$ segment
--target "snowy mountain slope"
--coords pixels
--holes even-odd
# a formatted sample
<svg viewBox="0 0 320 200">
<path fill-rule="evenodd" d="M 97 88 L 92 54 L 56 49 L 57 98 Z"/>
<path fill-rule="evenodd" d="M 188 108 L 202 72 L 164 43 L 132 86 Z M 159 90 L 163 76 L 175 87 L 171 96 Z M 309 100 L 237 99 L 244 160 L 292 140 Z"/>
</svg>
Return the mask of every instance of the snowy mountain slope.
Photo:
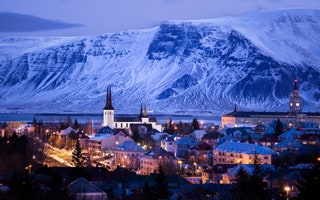
<svg viewBox="0 0 320 200">
<path fill-rule="evenodd" d="M 159 112 L 181 112 L 196 113 L 207 112 L 217 114 L 230 111 L 235 103 L 243 110 L 288 110 L 289 94 L 293 88 L 293 79 L 298 78 L 300 93 L 304 99 L 304 110 L 314 111 L 319 109 L 320 87 L 319 73 L 320 49 L 320 11 L 309 9 L 291 9 L 287 10 L 262 11 L 236 18 L 225 18 L 196 21 L 170 21 L 148 30 L 130 31 L 96 36 L 61 38 L 0 38 L 0 111 L 8 111 L 8 109 L 22 109 L 26 112 L 86 112 L 101 113 L 105 100 L 105 93 L 108 85 L 112 85 L 113 103 L 117 113 L 137 113 L 141 103 L 146 103 L 149 109 Z"/>
</svg>

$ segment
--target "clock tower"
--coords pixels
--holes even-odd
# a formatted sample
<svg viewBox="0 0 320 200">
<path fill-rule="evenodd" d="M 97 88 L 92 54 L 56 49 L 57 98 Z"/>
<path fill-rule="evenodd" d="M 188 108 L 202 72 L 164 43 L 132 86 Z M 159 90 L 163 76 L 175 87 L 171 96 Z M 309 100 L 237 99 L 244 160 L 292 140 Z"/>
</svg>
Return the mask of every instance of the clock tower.
<svg viewBox="0 0 320 200">
<path fill-rule="evenodd" d="M 291 92 L 290 97 L 290 105 L 289 109 L 291 113 L 301 113 L 302 111 L 302 99 L 299 95 L 298 86 L 297 87 L 298 80 L 294 80 L 294 90 Z"/>
</svg>

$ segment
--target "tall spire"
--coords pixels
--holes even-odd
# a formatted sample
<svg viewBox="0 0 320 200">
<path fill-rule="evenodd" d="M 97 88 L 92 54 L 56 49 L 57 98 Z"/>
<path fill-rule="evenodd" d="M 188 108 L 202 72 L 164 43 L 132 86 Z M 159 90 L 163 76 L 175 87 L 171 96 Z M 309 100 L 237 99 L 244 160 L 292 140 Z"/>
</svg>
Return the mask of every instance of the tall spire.
<svg viewBox="0 0 320 200">
<path fill-rule="evenodd" d="M 144 117 L 147 117 L 147 112 L 146 105 L 145 103 L 143 114 Z"/>
<path fill-rule="evenodd" d="M 296 78 L 294 81 L 294 90 L 298 90 L 298 85 L 297 87 L 298 80 Z"/>
<path fill-rule="evenodd" d="M 111 87 L 110 85 L 107 89 L 106 99 L 106 103 L 104 109 L 105 110 L 114 110 L 113 106 L 112 105 L 112 100 L 111 91 Z"/>
<path fill-rule="evenodd" d="M 234 113 L 237 112 L 237 106 L 238 105 L 234 104 L 234 110 L 233 111 Z"/>
</svg>

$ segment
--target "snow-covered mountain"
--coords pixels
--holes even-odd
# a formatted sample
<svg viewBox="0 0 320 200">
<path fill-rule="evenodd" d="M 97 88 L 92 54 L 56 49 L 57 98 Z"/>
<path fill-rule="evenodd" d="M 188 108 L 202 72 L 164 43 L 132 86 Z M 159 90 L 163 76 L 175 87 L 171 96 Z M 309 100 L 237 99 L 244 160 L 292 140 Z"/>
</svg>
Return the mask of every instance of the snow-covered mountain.
<svg viewBox="0 0 320 200">
<path fill-rule="evenodd" d="M 19 109 L 25 112 L 82 112 L 101 113 L 104 106 L 107 86 L 112 85 L 113 104 L 117 113 L 138 113 L 141 103 L 147 104 L 148 109 L 162 113 L 208 113 L 219 114 L 231 111 L 235 103 L 242 110 L 272 111 L 288 111 L 289 94 L 293 88 L 293 79 L 298 78 L 300 93 L 304 100 L 303 111 L 317 111 L 320 107 L 320 65 L 320 10 L 306 9 L 286 9 L 284 10 L 264 10 L 235 18 L 231 17 L 197 21 L 169 21 L 151 29 L 130 31 L 94 36 L 73 37 L 21 38 L 23 37 L 0 38 L 0 110 L 6 112 L 11 109 Z"/>
</svg>

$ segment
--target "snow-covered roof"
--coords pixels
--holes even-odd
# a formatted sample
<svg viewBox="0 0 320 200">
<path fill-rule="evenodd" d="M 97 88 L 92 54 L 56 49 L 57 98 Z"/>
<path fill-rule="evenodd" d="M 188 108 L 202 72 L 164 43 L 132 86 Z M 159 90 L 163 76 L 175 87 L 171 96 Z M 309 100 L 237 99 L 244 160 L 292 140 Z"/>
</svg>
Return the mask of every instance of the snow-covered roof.
<svg viewBox="0 0 320 200">
<path fill-rule="evenodd" d="M 60 135 L 63 136 L 70 134 L 71 131 L 72 133 L 72 131 L 76 133 L 77 132 L 79 132 L 71 127 L 69 127 L 65 129 L 60 131 Z"/>
<path fill-rule="evenodd" d="M 293 169 L 311 169 L 315 166 L 314 165 L 313 163 L 301 163 L 294 166 L 291 166 L 288 168 Z"/>
<path fill-rule="evenodd" d="M 140 146 L 138 144 L 131 140 L 127 140 L 120 144 L 115 147 L 115 149 L 124 151 L 137 152 L 145 152 L 145 150 Z"/>
<path fill-rule="evenodd" d="M 105 192 L 96 186 L 85 179 L 81 177 L 71 183 L 67 186 L 68 190 L 71 194 L 80 194 L 78 193 L 85 194 L 89 194 L 93 195 L 94 194 L 106 194 Z"/>
<path fill-rule="evenodd" d="M 161 132 L 160 132 L 158 133 L 154 133 L 156 134 L 152 135 L 152 138 L 155 140 L 160 140 L 163 136 L 167 136 L 169 134 Z"/>
<path fill-rule="evenodd" d="M 203 136 L 204 135 L 206 134 L 206 131 L 202 130 L 196 130 L 192 132 L 192 136 L 198 139 L 201 139 Z"/>
<path fill-rule="evenodd" d="M 292 138 L 298 138 L 296 137 L 301 136 L 302 133 L 301 132 L 296 130 L 296 129 L 293 128 L 289 130 L 284 133 L 283 132 L 280 136 L 279 134 L 279 139 Z"/>
<path fill-rule="evenodd" d="M 101 141 L 103 139 L 108 138 L 112 136 L 111 134 L 97 134 L 92 138 L 89 140 L 94 140 Z"/>
<path fill-rule="evenodd" d="M 186 136 L 184 137 L 183 137 L 176 141 L 176 144 L 179 145 L 187 144 L 192 145 L 197 145 L 198 143 L 198 142 L 187 136 Z"/>
<path fill-rule="evenodd" d="M 302 146 L 301 142 L 294 140 L 296 139 L 291 138 L 287 138 L 281 142 L 278 143 L 274 146 L 279 147 L 300 147 Z"/>
<path fill-rule="evenodd" d="M 257 144 L 246 143 L 234 142 L 229 142 L 227 141 L 218 146 L 215 150 L 219 151 L 232 152 L 237 153 L 254 154 L 254 153 L 266 155 L 275 153 L 274 150 L 270 149 L 269 147 L 257 145 Z"/>
<path fill-rule="evenodd" d="M 255 167 L 251 164 L 242 164 L 235 166 L 236 167 L 229 168 L 227 174 L 230 176 L 236 176 L 238 172 L 240 169 L 241 168 L 246 171 L 250 175 L 252 175 L 254 168 Z M 267 171 L 267 170 L 271 171 L 275 171 L 275 169 L 273 165 L 268 165 L 264 164 L 266 165 L 261 165 L 262 171 Z"/>
</svg>

